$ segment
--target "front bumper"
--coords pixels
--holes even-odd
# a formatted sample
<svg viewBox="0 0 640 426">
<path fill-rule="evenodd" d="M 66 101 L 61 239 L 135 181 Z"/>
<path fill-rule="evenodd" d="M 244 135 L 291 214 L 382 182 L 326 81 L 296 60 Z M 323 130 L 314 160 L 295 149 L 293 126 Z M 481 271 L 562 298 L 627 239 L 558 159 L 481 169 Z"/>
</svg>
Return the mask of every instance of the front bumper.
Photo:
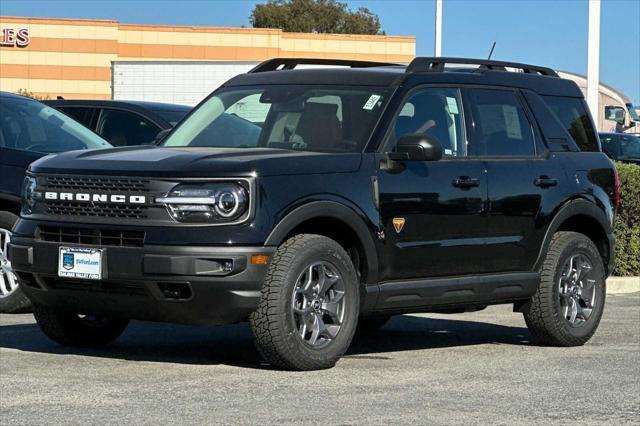
<svg viewBox="0 0 640 426">
<path fill-rule="evenodd" d="M 257 308 L 267 265 L 255 265 L 251 263 L 251 256 L 260 254 L 270 256 L 276 248 L 266 247 L 216 247 L 156 246 L 129 247 L 84 245 L 42 241 L 31 238 L 14 237 L 7 251 L 13 268 L 19 276 L 23 290 L 33 302 L 76 313 L 89 313 L 108 317 L 205 325 L 226 324 L 244 320 Z M 101 248 L 105 250 L 103 276 L 101 281 L 82 280 L 57 277 L 59 246 Z M 232 261 L 232 269 L 227 272 L 220 271 L 219 264 Z"/>
</svg>

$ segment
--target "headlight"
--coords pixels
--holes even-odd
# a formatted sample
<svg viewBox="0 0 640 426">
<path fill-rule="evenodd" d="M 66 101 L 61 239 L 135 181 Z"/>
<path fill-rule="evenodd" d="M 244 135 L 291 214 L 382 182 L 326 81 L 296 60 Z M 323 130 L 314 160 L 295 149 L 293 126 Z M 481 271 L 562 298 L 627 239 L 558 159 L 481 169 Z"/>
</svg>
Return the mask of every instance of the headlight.
<svg viewBox="0 0 640 426">
<path fill-rule="evenodd" d="M 231 183 L 221 183 L 181 184 L 172 189 L 165 197 L 156 198 L 156 201 L 166 205 L 173 218 L 181 222 L 198 223 L 235 223 L 248 215 L 249 201 L 249 188 L 243 182 Z"/>
<path fill-rule="evenodd" d="M 35 191 L 37 183 L 35 177 L 31 176 L 26 176 L 23 182 L 22 193 L 23 205 L 22 209 L 24 214 L 30 214 L 31 210 L 34 206 L 36 201 L 35 196 Z"/>
</svg>

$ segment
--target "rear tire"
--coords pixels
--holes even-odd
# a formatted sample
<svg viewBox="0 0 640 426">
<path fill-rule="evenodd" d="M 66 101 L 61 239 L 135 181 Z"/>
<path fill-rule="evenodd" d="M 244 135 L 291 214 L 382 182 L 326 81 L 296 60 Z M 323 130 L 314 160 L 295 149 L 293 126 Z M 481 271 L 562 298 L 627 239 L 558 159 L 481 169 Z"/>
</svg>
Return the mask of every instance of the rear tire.
<svg viewBox="0 0 640 426">
<path fill-rule="evenodd" d="M 250 322 L 257 348 L 265 360 L 275 367 L 293 370 L 314 370 L 332 368 L 349 347 L 356 328 L 359 306 L 358 281 L 356 271 L 348 254 L 338 243 L 324 236 L 308 234 L 302 234 L 290 238 L 277 249 L 269 266 L 263 287 L 261 301 L 257 310 L 250 315 Z"/>
<path fill-rule="evenodd" d="M 46 336 L 52 340 L 64 346 L 81 347 L 100 347 L 108 345 L 119 337 L 126 328 L 129 322 L 128 320 L 99 318 L 89 315 L 84 316 L 58 311 L 49 307 L 41 305 L 34 305 L 33 311 L 37 324 Z"/>
<path fill-rule="evenodd" d="M 22 313 L 29 312 L 31 308 L 31 303 L 24 293 L 19 285 L 18 278 L 11 270 L 11 265 L 7 258 L 7 244 L 11 237 L 11 231 L 18 218 L 15 214 L 7 211 L 0 211 L 0 313 Z"/>
<path fill-rule="evenodd" d="M 577 346 L 584 345 L 596 331 L 603 313 L 606 294 L 605 270 L 601 256 L 593 242 L 583 234 L 572 232 L 557 232 L 552 239 L 541 272 L 541 280 L 538 290 L 531 300 L 530 306 L 524 313 L 524 318 L 530 332 L 536 341 L 550 346 Z"/>
</svg>

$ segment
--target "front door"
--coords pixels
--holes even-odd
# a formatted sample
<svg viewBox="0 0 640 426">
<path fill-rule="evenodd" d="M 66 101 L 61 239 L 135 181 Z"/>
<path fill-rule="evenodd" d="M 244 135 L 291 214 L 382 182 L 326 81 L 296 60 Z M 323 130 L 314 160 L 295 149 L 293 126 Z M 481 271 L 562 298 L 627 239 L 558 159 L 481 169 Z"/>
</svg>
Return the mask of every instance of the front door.
<svg viewBox="0 0 640 426">
<path fill-rule="evenodd" d="M 381 270 L 381 281 L 471 274 L 483 272 L 483 248 L 486 226 L 487 179 L 483 160 L 468 157 L 473 151 L 473 147 L 468 145 L 465 132 L 464 113 L 459 90 L 455 88 L 430 87 L 415 90 L 401 108 L 394 124 L 394 131 L 385 147 L 388 152 L 402 135 L 410 133 L 424 133 L 438 139 L 443 146 L 443 160 L 430 162 L 406 161 L 391 167 L 381 167 L 378 177 L 380 220 L 385 234 Z"/>
</svg>

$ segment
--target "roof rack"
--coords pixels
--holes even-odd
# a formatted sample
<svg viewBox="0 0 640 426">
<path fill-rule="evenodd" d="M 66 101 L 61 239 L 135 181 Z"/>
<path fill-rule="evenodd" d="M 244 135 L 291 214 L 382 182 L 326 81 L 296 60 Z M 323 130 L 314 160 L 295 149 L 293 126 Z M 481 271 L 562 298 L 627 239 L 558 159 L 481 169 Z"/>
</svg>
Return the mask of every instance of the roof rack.
<svg viewBox="0 0 640 426">
<path fill-rule="evenodd" d="M 479 69 L 493 70 L 498 71 L 507 71 L 506 67 L 511 68 L 521 69 L 524 73 L 541 75 L 545 76 L 560 77 L 557 73 L 550 68 L 531 65 L 513 62 L 509 62 L 488 60 L 464 58 L 444 57 L 416 57 L 409 65 L 406 70 L 407 73 L 418 72 L 444 72 L 446 64 L 479 65 Z"/>
<path fill-rule="evenodd" d="M 348 66 L 352 68 L 363 68 L 385 66 L 398 66 L 401 64 L 382 62 L 350 60 L 336 59 L 326 59 L 320 58 L 316 59 L 312 58 L 274 58 L 260 63 L 248 72 L 251 73 L 255 73 L 280 70 L 290 70 L 295 68 L 299 65 L 305 64 L 318 65 L 327 65 Z"/>
</svg>

